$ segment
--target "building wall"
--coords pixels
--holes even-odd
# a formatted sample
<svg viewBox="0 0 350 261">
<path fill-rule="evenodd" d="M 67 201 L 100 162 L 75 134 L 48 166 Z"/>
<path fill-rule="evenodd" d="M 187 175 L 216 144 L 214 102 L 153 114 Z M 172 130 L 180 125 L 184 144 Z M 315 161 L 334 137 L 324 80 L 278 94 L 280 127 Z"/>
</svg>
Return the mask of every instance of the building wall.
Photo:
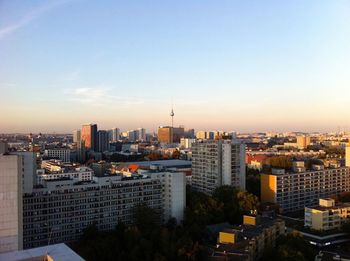
<svg viewBox="0 0 350 261">
<path fill-rule="evenodd" d="M 313 207 L 318 205 L 319 198 L 328 198 L 341 193 L 350 191 L 350 168 L 346 167 L 341 168 L 327 169 L 316 171 L 310 171 L 298 173 L 274 174 L 261 174 L 261 193 L 262 202 L 271 202 L 279 204 L 282 211 L 286 212 L 304 209 L 304 207 Z"/>
<path fill-rule="evenodd" d="M 277 184 L 276 186 L 277 179 L 276 176 L 272 175 L 265 174 L 261 174 L 261 201 L 263 202 L 267 202 L 276 203 Z"/>
<path fill-rule="evenodd" d="M 71 160 L 71 153 L 70 149 L 47 149 L 49 150 L 45 150 L 45 155 L 48 157 L 57 158 L 63 161 L 64 162 L 70 162 Z"/>
<path fill-rule="evenodd" d="M 91 124 L 87 125 L 83 125 L 82 127 L 81 134 L 81 141 L 84 143 L 84 147 L 87 149 L 96 150 L 97 148 L 96 149 L 97 129 L 97 125 L 95 124 Z"/>
<path fill-rule="evenodd" d="M 23 173 L 23 157 L 16 155 L 0 155 L 0 231 L 0 252 L 5 252 L 18 250 L 22 249 L 22 237 L 23 233 L 22 228 L 22 191 L 23 183 L 22 179 Z"/>
<path fill-rule="evenodd" d="M 162 192 L 162 187 L 159 179 L 148 178 L 143 179 L 116 181 L 109 181 L 110 178 L 99 178 L 98 184 L 92 184 L 76 185 L 69 187 L 68 182 L 62 188 L 57 188 L 55 184 L 48 189 L 38 189 L 34 191 L 32 195 L 25 195 L 23 201 L 23 241 L 24 249 L 47 245 L 51 233 L 51 243 L 69 242 L 78 239 L 82 234 L 84 228 L 95 223 L 100 230 L 113 230 L 119 221 L 129 224 L 133 223 L 134 219 L 133 210 L 137 204 L 144 203 L 156 210 L 161 216 L 163 207 Z"/>
<path fill-rule="evenodd" d="M 213 192 L 218 187 L 224 185 L 231 185 L 241 190 L 245 190 L 245 145 L 238 142 L 234 142 L 230 140 L 208 140 L 210 141 L 197 142 L 192 145 L 192 186 L 199 191 L 209 194 Z"/>
</svg>

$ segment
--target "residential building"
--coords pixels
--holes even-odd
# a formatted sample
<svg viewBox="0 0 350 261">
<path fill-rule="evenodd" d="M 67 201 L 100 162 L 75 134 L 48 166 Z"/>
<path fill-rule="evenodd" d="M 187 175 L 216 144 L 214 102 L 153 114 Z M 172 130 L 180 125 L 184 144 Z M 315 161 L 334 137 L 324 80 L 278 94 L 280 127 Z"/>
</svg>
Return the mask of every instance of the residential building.
<svg viewBox="0 0 350 261">
<path fill-rule="evenodd" d="M 192 143 L 193 143 L 197 140 L 195 139 L 185 138 L 181 138 L 180 141 L 180 146 L 183 148 L 187 149 L 192 147 Z"/>
<path fill-rule="evenodd" d="M 184 221 L 184 212 L 186 205 L 186 177 L 185 173 L 181 172 L 162 170 L 157 166 L 152 166 L 152 169 L 155 170 L 154 172 L 151 170 L 148 174 L 160 179 L 162 184 L 163 190 L 163 201 L 164 199 L 163 206 L 164 210 L 163 217 L 163 221 L 166 222 L 171 218 L 175 218 L 179 223 Z"/>
<path fill-rule="evenodd" d="M 18 151 L 16 152 L 12 152 L 9 154 L 13 155 L 17 155 L 22 157 L 23 163 L 23 175 L 22 179 L 23 183 L 23 193 L 31 193 L 33 189 L 34 185 L 36 185 L 37 180 L 36 171 L 37 170 L 36 155 L 34 152 L 26 151 Z"/>
<path fill-rule="evenodd" d="M 64 162 L 70 162 L 71 160 L 71 150 L 69 149 L 60 148 L 58 149 L 49 149 L 45 150 L 44 155 L 45 156 L 49 158 L 53 158 L 61 160 Z"/>
<path fill-rule="evenodd" d="M 263 217 L 251 215 L 245 215 L 243 218 L 243 224 L 237 227 L 233 227 L 229 225 L 226 228 L 219 230 L 219 233 L 216 246 L 212 248 L 215 254 L 212 256 L 222 256 L 228 258 L 224 260 L 234 260 L 255 261 L 260 259 L 266 250 L 276 247 L 276 241 L 278 237 L 285 234 L 285 221 L 278 219 L 272 219 L 268 217 Z"/>
<path fill-rule="evenodd" d="M 194 189 L 207 194 L 211 194 L 216 188 L 225 185 L 230 185 L 242 190 L 245 190 L 245 145 L 237 140 L 209 140 L 205 141 L 199 141 L 192 144 L 192 185 Z"/>
<path fill-rule="evenodd" d="M 136 205 L 143 203 L 151 207 L 161 214 L 163 209 L 162 188 L 161 181 L 157 178 L 139 175 L 125 178 L 120 175 L 114 175 L 103 177 L 94 177 L 94 181 L 76 182 L 73 180 L 47 180 L 44 184 L 44 188 L 40 188 L 34 189 L 33 193 L 24 195 L 23 200 L 23 244 L 25 249 L 47 245 L 48 240 L 51 235 L 50 242 L 54 243 L 69 242 L 79 239 L 83 232 L 84 228 L 95 223 L 100 231 L 106 231 L 113 230 L 120 220 L 125 224 L 132 224 L 134 220 L 133 210 Z"/>
<path fill-rule="evenodd" d="M 23 224 L 22 226 L 23 216 L 22 198 L 24 167 L 23 156 L 17 155 L 10 155 L 5 153 L 0 153 L 0 231 L 0 253 L 4 252 L 20 250 L 23 246 Z"/>
<path fill-rule="evenodd" d="M 310 145 L 310 137 L 308 136 L 304 136 L 305 135 L 301 136 L 297 136 L 296 138 L 297 140 L 297 144 L 296 144 L 298 148 L 303 149 Z"/>
<path fill-rule="evenodd" d="M 271 174 L 261 174 L 261 198 L 262 202 L 269 202 L 278 204 L 280 207 L 282 212 L 298 211 L 307 207 L 313 207 L 317 206 L 319 198 L 328 198 L 337 195 L 341 193 L 350 191 L 350 168 L 346 167 L 330 168 L 325 168 L 322 166 L 314 165 L 311 170 L 307 170 L 303 167 L 296 168 L 294 171 L 288 172 L 284 170 L 273 170 Z M 299 171 L 301 172 L 295 172 L 295 170 Z"/>
<path fill-rule="evenodd" d="M 87 124 L 82 126 L 81 135 L 81 141 L 86 149 L 89 150 L 95 150 L 96 152 L 97 146 L 97 125 L 95 124 Z"/>
<path fill-rule="evenodd" d="M 78 182 L 74 179 L 69 178 L 63 179 L 49 179 L 42 182 L 43 187 L 34 189 L 32 194 L 25 194 L 23 200 L 23 239 L 24 249 L 46 245 L 51 234 L 51 243 L 71 242 L 81 237 L 84 228 L 92 224 L 96 224 L 99 230 L 106 231 L 113 230 L 120 221 L 128 225 L 134 223 L 134 208 L 141 203 L 146 204 L 159 214 L 159 222 L 166 221 L 171 217 L 175 217 L 179 222 L 183 220 L 184 210 L 186 203 L 185 199 L 186 189 L 184 173 L 161 170 L 157 168 L 140 172 L 139 174 L 133 173 L 128 170 L 118 171 L 111 175 L 100 177 L 95 177 L 90 181 L 82 181 Z"/>
<path fill-rule="evenodd" d="M 304 222 L 305 227 L 309 227 L 314 230 L 324 231 L 329 230 L 337 229 L 341 229 L 343 224 L 350 221 L 350 203 L 345 203 L 335 204 L 335 200 L 330 198 L 324 199 L 319 199 L 319 206 L 311 208 L 305 207 L 305 218 Z"/>
</svg>

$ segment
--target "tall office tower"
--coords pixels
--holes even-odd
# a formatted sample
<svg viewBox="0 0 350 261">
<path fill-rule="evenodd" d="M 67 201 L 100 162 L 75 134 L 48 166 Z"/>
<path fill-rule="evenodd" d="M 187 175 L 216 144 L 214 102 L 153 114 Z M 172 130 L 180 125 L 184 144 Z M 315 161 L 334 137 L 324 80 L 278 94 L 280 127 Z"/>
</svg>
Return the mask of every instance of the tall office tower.
<svg viewBox="0 0 350 261">
<path fill-rule="evenodd" d="M 158 141 L 161 143 L 169 143 L 167 144 L 175 143 L 179 143 L 181 138 L 185 137 L 184 132 L 184 128 L 182 127 L 175 128 L 175 127 L 166 126 L 162 126 L 158 128 Z"/>
<path fill-rule="evenodd" d="M 227 140 L 211 140 L 209 141 L 200 141 L 192 144 L 192 185 L 194 189 L 203 193 L 210 194 L 218 187 L 225 185 L 230 185 L 242 190 L 245 190 L 245 146 L 242 142 Z"/>
<path fill-rule="evenodd" d="M 81 147 L 80 146 L 81 140 L 81 130 L 74 130 L 73 133 L 73 142 L 76 143 L 77 148 Z"/>
<path fill-rule="evenodd" d="M 172 140 L 173 135 L 173 131 L 172 127 L 166 126 L 160 126 L 158 129 L 158 141 L 161 143 L 173 143 L 173 138 Z"/>
<path fill-rule="evenodd" d="M 97 150 L 97 125 L 95 124 L 87 124 L 82 126 L 81 135 L 81 140 L 84 145 L 85 148 L 89 150 Z"/>
<path fill-rule="evenodd" d="M 139 128 L 138 131 L 138 135 L 137 140 L 140 141 L 145 141 L 146 139 L 146 129 L 142 128 Z"/>
<path fill-rule="evenodd" d="M 186 138 L 190 139 L 194 139 L 195 137 L 195 130 L 193 129 L 189 129 L 185 131 L 184 136 Z"/>
<path fill-rule="evenodd" d="M 308 136 L 297 136 L 297 147 L 301 149 L 308 148 L 306 147 L 310 145 L 310 137 Z"/>
<path fill-rule="evenodd" d="M 32 193 L 34 185 L 36 185 L 37 181 L 37 177 L 36 173 L 37 169 L 36 158 L 36 154 L 33 152 L 26 151 L 24 152 L 12 152 L 9 154 L 13 155 L 17 155 L 22 157 L 23 161 L 23 178 L 22 176 L 23 182 L 23 193 Z"/>
<path fill-rule="evenodd" d="M 97 132 L 97 151 L 100 152 L 108 151 L 109 149 L 109 143 L 108 132 L 104 130 L 101 130 Z"/>
<path fill-rule="evenodd" d="M 23 243 L 23 217 L 22 194 L 23 156 L 5 154 L 1 153 L 0 156 L 0 199 L 0 253 L 3 252 L 13 251 L 22 249 Z"/>
<path fill-rule="evenodd" d="M 112 142 L 117 142 L 120 138 L 120 129 L 118 128 L 113 128 L 109 130 L 108 129 L 108 133 L 109 141 Z"/>
<path fill-rule="evenodd" d="M 127 138 L 129 142 L 135 142 L 137 138 L 136 136 L 137 132 L 134 130 L 129 130 L 131 131 L 127 131 Z"/>
</svg>

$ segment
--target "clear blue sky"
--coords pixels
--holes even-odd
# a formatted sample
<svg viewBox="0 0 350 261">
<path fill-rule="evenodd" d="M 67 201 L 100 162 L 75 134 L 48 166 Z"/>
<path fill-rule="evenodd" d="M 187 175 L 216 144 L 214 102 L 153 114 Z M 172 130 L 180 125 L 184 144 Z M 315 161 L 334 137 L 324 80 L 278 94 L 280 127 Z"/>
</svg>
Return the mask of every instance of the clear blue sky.
<svg viewBox="0 0 350 261">
<path fill-rule="evenodd" d="M 125 130 L 143 126 L 151 131 L 162 125 L 170 124 L 169 114 L 173 100 L 175 111 L 175 123 L 198 129 L 216 129 L 246 131 L 283 130 L 315 131 L 334 130 L 339 126 L 345 126 L 350 129 L 350 2 L 346 0 L 286 0 L 264 1 L 258 0 L 236 1 L 232 0 L 120 1 L 65 0 L 43 1 L 1 0 L 0 5 L 0 132 L 70 131 L 87 122 L 97 122 L 100 128 L 119 127 Z"/>
</svg>

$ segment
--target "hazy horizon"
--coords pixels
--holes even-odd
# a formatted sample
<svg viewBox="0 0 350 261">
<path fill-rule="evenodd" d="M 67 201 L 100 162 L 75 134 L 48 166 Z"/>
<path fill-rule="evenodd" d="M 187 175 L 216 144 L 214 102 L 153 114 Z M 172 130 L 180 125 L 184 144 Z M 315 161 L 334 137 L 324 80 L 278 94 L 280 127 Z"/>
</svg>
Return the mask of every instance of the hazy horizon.
<svg viewBox="0 0 350 261">
<path fill-rule="evenodd" d="M 175 112 L 174 124 L 198 130 L 232 130 L 241 132 L 284 131 L 324 132 L 337 130 L 339 126 L 349 131 L 350 107 L 350 2 L 321 0 L 303 1 L 204 1 L 148 2 L 117 1 L 93 2 L 82 0 L 25 1 L 15 0 L 0 2 L 0 133 L 50 133 L 68 133 L 88 122 L 97 123 L 101 130 L 116 127 L 125 130 L 143 127 L 149 132 L 155 131 L 159 125 L 169 125 L 171 121 L 169 114 L 173 103 Z"/>
</svg>

